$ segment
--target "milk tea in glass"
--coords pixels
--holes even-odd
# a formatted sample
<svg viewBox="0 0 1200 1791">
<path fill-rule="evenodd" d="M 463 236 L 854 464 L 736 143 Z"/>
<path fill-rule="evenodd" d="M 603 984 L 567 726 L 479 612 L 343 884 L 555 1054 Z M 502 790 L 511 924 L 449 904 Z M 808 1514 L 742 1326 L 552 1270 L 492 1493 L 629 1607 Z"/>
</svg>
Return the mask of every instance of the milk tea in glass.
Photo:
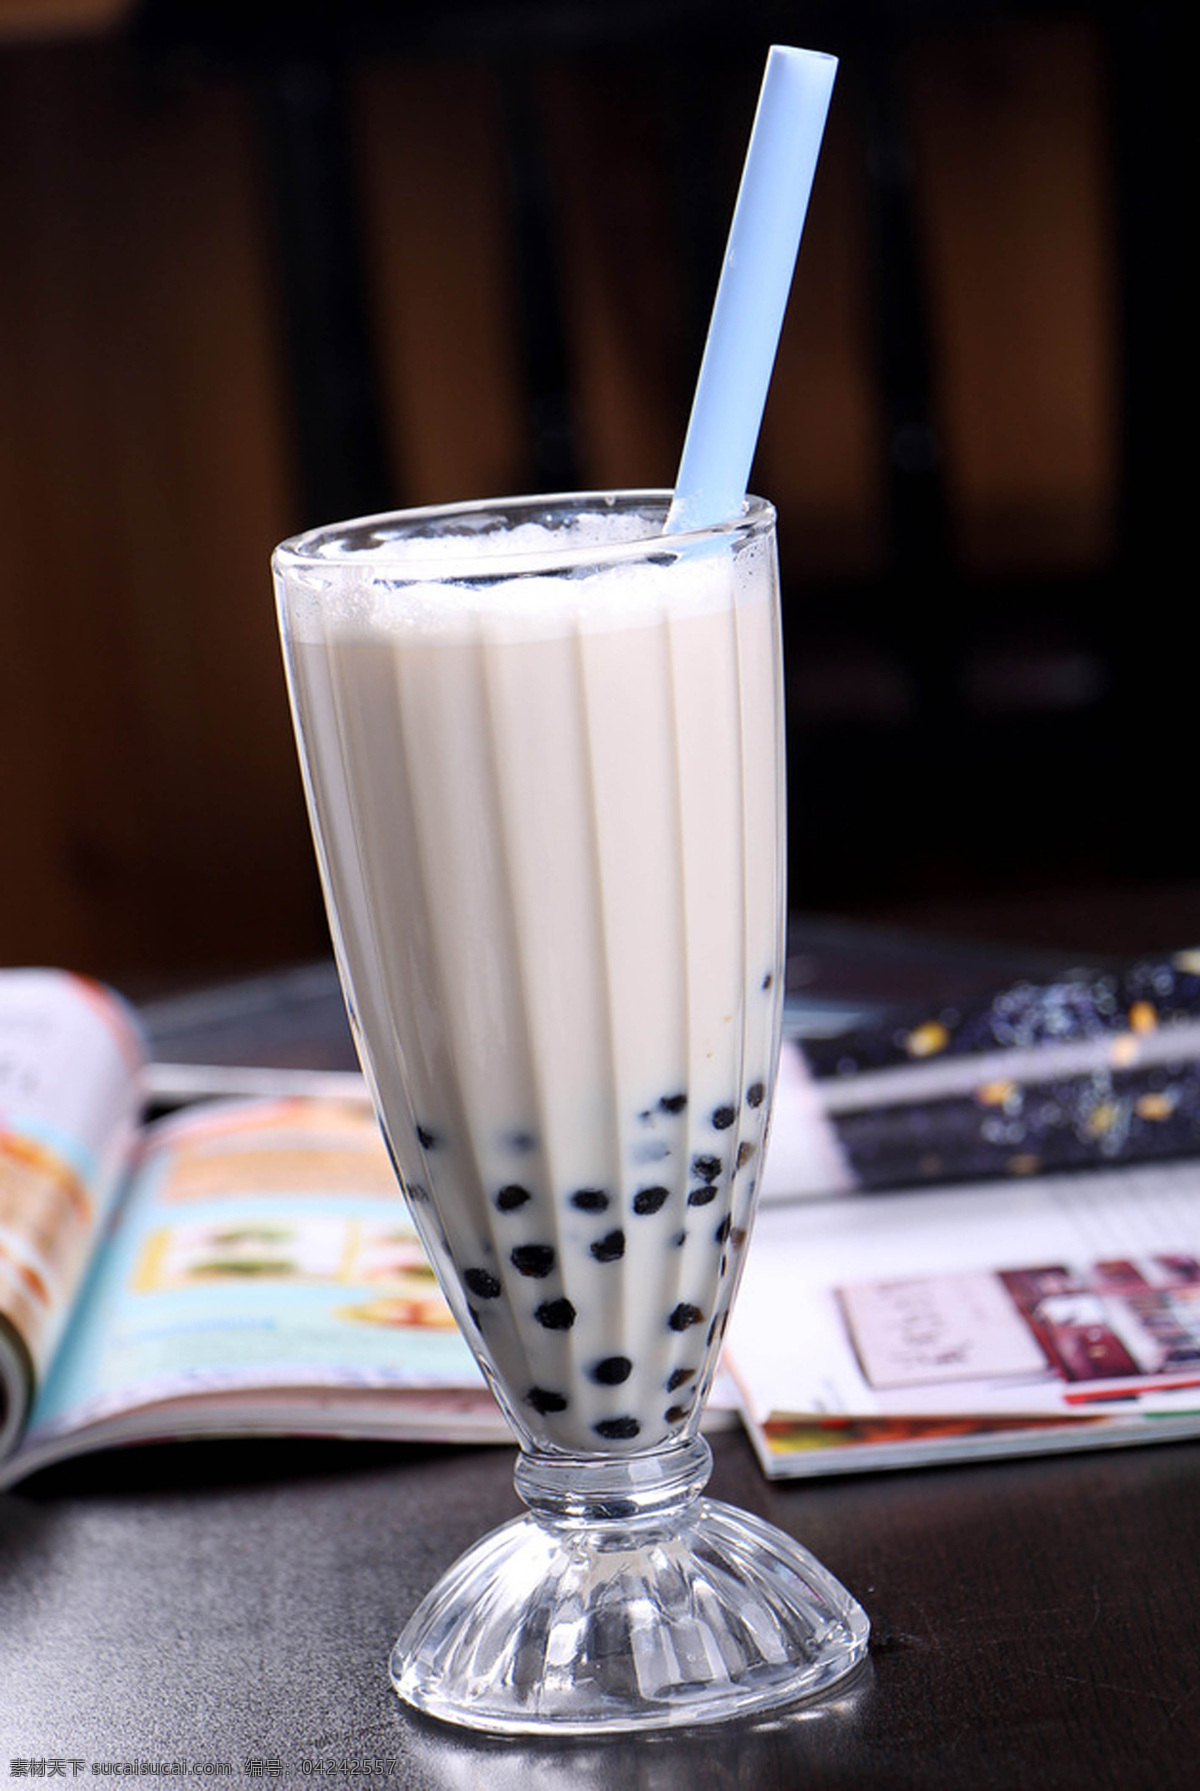
<svg viewBox="0 0 1200 1791">
<path fill-rule="evenodd" d="M 757 498 L 719 527 L 663 535 L 668 493 L 618 491 L 396 513 L 314 531 L 281 546 L 274 562 L 290 694 L 324 889 L 348 1011 L 397 1174 L 444 1292 L 520 1443 L 516 1482 L 530 1513 L 475 1545 L 422 1603 L 395 1647 L 391 1674 L 403 1698 L 436 1717 L 502 1732 L 594 1732 L 716 1720 L 823 1690 L 864 1652 L 867 1620 L 837 1582 L 789 1537 L 701 1496 L 711 1457 L 698 1431 L 749 1238 L 779 1049 L 785 908 L 783 730 L 774 511 Z"/>
</svg>

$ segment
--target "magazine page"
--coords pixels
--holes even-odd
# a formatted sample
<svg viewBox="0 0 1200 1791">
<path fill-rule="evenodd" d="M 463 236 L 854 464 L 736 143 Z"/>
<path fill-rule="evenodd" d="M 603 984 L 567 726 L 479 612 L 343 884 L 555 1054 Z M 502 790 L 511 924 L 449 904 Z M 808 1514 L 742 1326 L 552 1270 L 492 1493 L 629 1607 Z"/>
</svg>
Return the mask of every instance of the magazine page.
<svg viewBox="0 0 1200 1791">
<path fill-rule="evenodd" d="M 840 1028 L 805 1026 L 805 1014 L 792 1003 L 776 1099 L 770 1178 L 764 1198 L 962 1182 L 1193 1156 L 1200 1150 L 1200 951 L 1184 950 L 1165 958 L 1145 957 L 1103 970 L 1076 968 L 1037 981 L 1025 976 L 971 994 L 867 1014 Z"/>
<path fill-rule="evenodd" d="M 0 1458 L 9 1450 L 24 1420 L 32 1388 L 46 1372 L 116 1192 L 136 1129 L 145 1052 L 131 1012 L 110 990 L 56 969 L 0 970 Z"/>
<path fill-rule="evenodd" d="M 751 1433 L 767 1473 L 792 1476 L 966 1455 L 1137 1440 L 1200 1429 L 1200 1164 L 1179 1162 L 886 1195 L 864 1195 L 766 1208 L 760 1213 L 726 1347 Z"/>
<path fill-rule="evenodd" d="M 488 1435 L 508 1433 L 446 1306 L 399 1193 L 372 1111 L 366 1102 L 284 1099 L 206 1105 L 150 1128 L 112 1235 L 91 1276 L 50 1376 L 39 1393 L 11 1478 L 63 1449 L 63 1440 L 140 1412 L 147 1421 L 95 1441 L 130 1435 L 179 1436 L 198 1429 L 372 1429 L 371 1417 L 390 1434 L 398 1433 L 393 1395 L 399 1390 L 461 1390 L 464 1399 L 441 1404 L 441 1414 L 482 1415 Z"/>
</svg>

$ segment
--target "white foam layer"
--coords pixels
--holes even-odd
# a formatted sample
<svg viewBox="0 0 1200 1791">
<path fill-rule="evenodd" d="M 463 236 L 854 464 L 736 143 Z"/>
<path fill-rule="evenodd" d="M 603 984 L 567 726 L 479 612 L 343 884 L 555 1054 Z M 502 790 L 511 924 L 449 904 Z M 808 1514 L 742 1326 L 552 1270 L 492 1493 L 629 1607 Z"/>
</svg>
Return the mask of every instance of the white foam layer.
<svg viewBox="0 0 1200 1791">
<path fill-rule="evenodd" d="M 644 515 L 585 513 L 560 529 L 525 523 L 513 529 L 414 537 L 368 537 L 364 552 L 321 559 L 293 579 L 292 637 L 308 643 L 338 636 L 463 640 L 471 636 L 490 641 L 552 637 L 653 625 L 668 617 L 711 614 L 735 602 L 762 600 L 765 542 L 745 541 L 734 556 L 728 540 L 717 537 L 680 547 L 663 538 L 661 554 L 648 561 L 644 544 L 658 534 Z"/>
<path fill-rule="evenodd" d="M 511 527 L 499 522 L 495 527 L 442 529 L 434 533 L 406 535 L 388 534 L 381 529 L 369 551 L 374 563 L 423 564 L 505 558 L 523 560 L 548 556 L 556 559 L 581 550 L 608 549 L 621 544 L 645 542 L 661 532 L 656 520 L 634 511 L 580 511 L 553 528 L 532 521 Z"/>
</svg>

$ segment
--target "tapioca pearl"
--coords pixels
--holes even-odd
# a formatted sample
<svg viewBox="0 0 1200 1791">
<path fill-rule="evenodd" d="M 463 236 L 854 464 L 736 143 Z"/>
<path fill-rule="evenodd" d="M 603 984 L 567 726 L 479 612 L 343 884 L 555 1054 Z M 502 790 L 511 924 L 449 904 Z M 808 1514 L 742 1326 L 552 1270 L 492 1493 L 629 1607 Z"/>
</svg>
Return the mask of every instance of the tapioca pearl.
<svg viewBox="0 0 1200 1791">
<path fill-rule="evenodd" d="M 629 1358 L 624 1356 L 613 1356 L 602 1359 L 594 1364 L 590 1371 L 591 1378 L 600 1385 L 612 1386 L 621 1384 L 627 1380 L 632 1371 L 633 1364 Z"/>
<path fill-rule="evenodd" d="M 701 1309 L 687 1302 L 679 1302 L 668 1316 L 667 1325 L 674 1331 L 681 1332 L 692 1326 L 703 1322 L 704 1314 Z"/>
<path fill-rule="evenodd" d="M 428 1204 L 430 1197 L 428 1189 L 423 1183 L 417 1182 L 405 1183 L 405 1191 L 410 1202 L 417 1204 Z"/>
<path fill-rule="evenodd" d="M 687 1196 L 687 1203 L 689 1207 L 700 1207 L 710 1204 L 719 1195 L 719 1188 L 711 1183 L 700 1187 L 692 1189 Z"/>
<path fill-rule="evenodd" d="M 773 973 L 769 971 L 762 977 L 761 990 L 765 992 L 770 990 L 773 985 Z"/>
<path fill-rule="evenodd" d="M 577 1313 L 572 1303 L 566 1297 L 544 1302 L 535 1309 L 534 1319 L 545 1329 L 563 1331 L 571 1329 L 576 1321 Z"/>
<path fill-rule="evenodd" d="M 688 1235 L 686 1229 L 680 1228 L 672 1237 L 669 1241 L 671 1248 L 680 1248 L 686 1243 Z"/>
<path fill-rule="evenodd" d="M 710 1154 L 699 1154 L 692 1158 L 691 1169 L 700 1181 L 707 1182 L 715 1181 L 722 1171 L 723 1163 L 720 1157 Z"/>
<path fill-rule="evenodd" d="M 746 1092 L 746 1101 L 748 1106 L 753 1109 L 757 1109 L 762 1105 L 765 1098 L 765 1086 L 763 1082 L 757 1081 L 750 1085 Z"/>
<path fill-rule="evenodd" d="M 505 1136 L 504 1143 L 509 1150 L 517 1154 L 528 1154 L 536 1149 L 538 1140 L 533 1132 L 523 1129 L 516 1129 Z"/>
<path fill-rule="evenodd" d="M 672 1115 L 678 1115 L 686 1109 L 688 1096 L 685 1092 L 680 1092 L 662 1096 L 658 1103 L 659 1110 Z"/>
<path fill-rule="evenodd" d="M 754 1157 L 757 1147 L 753 1142 L 743 1141 L 739 1146 L 736 1161 L 736 1170 L 740 1170 Z"/>
<path fill-rule="evenodd" d="M 687 1417 L 691 1407 L 679 1404 L 674 1404 L 667 1408 L 663 1415 L 666 1422 L 671 1423 L 678 1423 Z"/>
<path fill-rule="evenodd" d="M 415 1128 L 417 1138 L 422 1148 L 428 1151 L 436 1148 L 442 1143 L 440 1136 L 432 1129 L 418 1122 Z"/>
<path fill-rule="evenodd" d="M 712 1125 L 717 1131 L 725 1130 L 732 1126 L 736 1118 L 736 1108 L 725 1103 L 714 1110 L 712 1116 Z"/>
<path fill-rule="evenodd" d="M 598 1262 L 607 1263 L 619 1260 L 624 1256 L 626 1244 L 625 1235 L 622 1230 L 616 1229 L 590 1244 L 590 1253 Z"/>
<path fill-rule="evenodd" d="M 554 1250 L 552 1246 L 541 1244 L 518 1245 L 510 1252 L 510 1260 L 521 1275 L 533 1278 L 545 1278 L 553 1271 L 556 1259 Z"/>
<path fill-rule="evenodd" d="M 463 1280 L 466 1287 L 479 1298 L 489 1300 L 499 1298 L 502 1291 L 502 1285 L 499 1279 L 486 1269 L 473 1267 L 466 1270 L 463 1275 Z"/>
<path fill-rule="evenodd" d="M 634 1213 L 640 1216 L 647 1216 L 659 1212 L 669 1199 L 669 1190 L 662 1186 L 650 1186 L 638 1190 L 633 1197 L 632 1205 Z"/>
<path fill-rule="evenodd" d="M 735 1227 L 731 1230 L 729 1240 L 733 1249 L 740 1250 L 744 1247 L 749 1233 L 745 1227 Z"/>
<path fill-rule="evenodd" d="M 726 1214 L 715 1229 L 713 1234 L 714 1242 L 723 1246 L 729 1238 L 732 1230 L 732 1218 L 730 1214 Z"/>
<path fill-rule="evenodd" d="M 683 1367 L 673 1370 L 666 1383 L 666 1391 L 673 1392 L 685 1385 L 691 1380 L 695 1378 L 696 1369 L 691 1367 Z"/>
<path fill-rule="evenodd" d="M 641 1426 L 637 1418 L 629 1415 L 598 1421 L 592 1428 L 597 1435 L 606 1440 L 630 1440 L 640 1434 Z"/>
<path fill-rule="evenodd" d="M 590 1212 L 601 1212 L 607 1210 L 611 1200 L 608 1193 L 600 1189 L 585 1188 L 574 1191 L 569 1197 L 569 1204 L 581 1211 Z"/>
<path fill-rule="evenodd" d="M 501 1212 L 513 1212 L 528 1204 L 532 1198 L 530 1191 L 522 1185 L 513 1183 L 502 1187 L 494 1196 L 494 1203 Z"/>
<path fill-rule="evenodd" d="M 559 1392 L 535 1386 L 530 1388 L 525 1397 L 526 1403 L 542 1415 L 556 1414 L 567 1410 L 569 1403 L 568 1397 Z"/>
</svg>

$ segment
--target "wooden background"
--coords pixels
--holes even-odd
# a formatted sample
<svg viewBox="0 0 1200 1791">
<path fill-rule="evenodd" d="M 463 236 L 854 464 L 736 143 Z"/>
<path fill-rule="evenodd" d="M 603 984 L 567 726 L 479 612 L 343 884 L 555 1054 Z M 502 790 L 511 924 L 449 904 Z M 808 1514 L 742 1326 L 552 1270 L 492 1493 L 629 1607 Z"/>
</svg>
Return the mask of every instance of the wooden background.
<svg viewBox="0 0 1200 1791">
<path fill-rule="evenodd" d="M 0 52 L 0 962 L 61 962 L 134 985 L 285 961 L 326 949 L 284 695 L 268 574 L 272 544 L 319 517 L 303 513 L 282 324 L 277 228 L 250 83 L 214 63 L 146 72 L 121 28 L 48 37 L 16 22 Z M 917 240 L 936 351 L 935 382 L 956 575 L 983 603 L 999 578 L 1084 591 L 1113 564 L 1119 481 L 1118 303 L 1108 56 L 1095 25 L 1071 15 L 918 33 L 900 70 L 915 168 Z M 351 147 L 365 243 L 369 309 L 394 503 L 499 495 L 524 485 L 529 421 L 522 389 L 500 84 L 484 61 L 367 59 L 350 68 Z M 832 701 L 836 719 L 903 717 L 906 690 L 871 628 L 888 559 L 886 449 L 878 388 L 860 82 L 844 60 L 753 483 L 779 503 L 793 638 L 821 646 L 792 666 L 799 739 Z M 620 69 L 549 51 L 534 71 L 558 222 L 578 460 L 585 483 L 672 482 L 694 369 L 685 355 L 681 276 L 665 249 L 660 66 L 644 60 Z M 846 783 L 817 770 L 838 801 L 813 817 L 812 850 L 793 871 L 793 898 L 867 913 L 946 885 L 946 852 L 910 853 L 902 889 L 860 841 L 841 880 L 822 876 L 875 782 L 864 762 Z M 714 122 L 731 193 L 755 96 L 738 90 Z M 910 633 L 935 636 L 945 592 L 918 579 L 900 589 Z M 1079 598 L 1060 595 L 1057 620 L 1079 619 Z"/>
</svg>

